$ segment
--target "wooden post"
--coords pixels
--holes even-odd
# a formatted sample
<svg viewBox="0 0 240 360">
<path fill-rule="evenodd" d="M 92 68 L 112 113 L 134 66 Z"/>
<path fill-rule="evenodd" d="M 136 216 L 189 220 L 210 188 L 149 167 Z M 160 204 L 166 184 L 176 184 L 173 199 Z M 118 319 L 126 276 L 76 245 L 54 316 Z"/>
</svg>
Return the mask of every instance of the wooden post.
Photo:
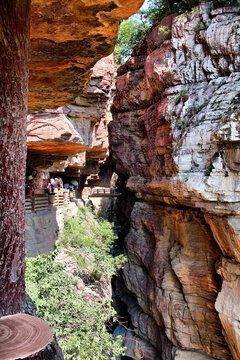
<svg viewBox="0 0 240 360">
<path fill-rule="evenodd" d="M 32 203 L 32 212 L 35 212 L 35 198 L 34 193 L 31 197 Z"/>
</svg>

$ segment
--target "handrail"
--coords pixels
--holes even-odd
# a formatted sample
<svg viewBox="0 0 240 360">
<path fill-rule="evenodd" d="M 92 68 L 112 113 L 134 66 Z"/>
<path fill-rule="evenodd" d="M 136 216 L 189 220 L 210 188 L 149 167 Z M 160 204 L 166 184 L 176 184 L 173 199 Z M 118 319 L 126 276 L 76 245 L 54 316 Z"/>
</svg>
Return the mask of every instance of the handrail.
<svg viewBox="0 0 240 360">
<path fill-rule="evenodd" d="M 118 197 L 122 195 L 122 194 L 117 192 L 117 191 L 114 190 L 116 189 L 107 188 L 103 188 L 105 189 L 94 189 L 90 195 L 88 196 L 91 197 Z"/>
<path fill-rule="evenodd" d="M 57 190 L 53 193 L 47 194 L 40 194 L 26 195 L 25 200 L 25 207 L 26 213 L 32 212 L 36 212 L 46 210 L 50 207 L 54 206 L 55 207 L 60 207 L 67 203 L 70 203 L 71 199 L 75 198 L 76 196 L 75 191 L 67 192 L 69 191 L 63 190 Z"/>
</svg>

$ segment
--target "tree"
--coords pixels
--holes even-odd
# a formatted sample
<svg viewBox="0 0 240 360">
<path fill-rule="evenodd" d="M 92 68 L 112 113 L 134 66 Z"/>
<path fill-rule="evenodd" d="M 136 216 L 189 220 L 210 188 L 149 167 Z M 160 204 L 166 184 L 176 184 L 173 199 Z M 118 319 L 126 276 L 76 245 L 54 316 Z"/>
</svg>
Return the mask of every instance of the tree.
<svg viewBox="0 0 240 360">
<path fill-rule="evenodd" d="M 139 11 L 140 20 L 135 17 L 131 18 L 122 22 L 120 28 L 118 38 L 118 42 L 115 48 L 114 53 L 118 65 L 124 62 L 126 58 L 130 56 L 133 48 L 136 44 L 142 41 L 148 31 L 153 25 L 155 22 L 165 15 L 175 13 L 177 14 L 189 11 L 200 3 L 205 0 L 181 0 L 177 1 L 171 0 L 150 0 L 148 3 L 148 8 L 143 10 L 143 9 Z M 237 0 L 212 0 L 215 8 L 223 6 L 231 6 L 237 4 Z"/>
<path fill-rule="evenodd" d="M 116 61 L 119 64 L 123 63 L 127 58 L 131 55 L 132 49 L 138 42 L 142 41 L 146 33 L 150 27 L 146 21 L 130 18 L 121 23 L 119 32 L 118 37 L 118 42 L 115 48 L 114 53 Z"/>
<path fill-rule="evenodd" d="M 30 0 L 1 0 L 0 5 L 0 81 L 1 85 L 0 94 L 0 112 L 1 116 L 0 137 L 0 230 L 1 247 L 0 248 L 0 315 L 17 312 L 20 311 L 25 301 L 25 285 L 24 281 L 25 261 L 24 230 L 25 232 L 24 215 L 25 188 L 26 144 L 27 93 L 28 85 L 28 68 L 30 13 Z"/>
<path fill-rule="evenodd" d="M 168 14 L 175 13 L 182 13 L 186 11 L 190 11 L 193 7 L 198 5 L 201 1 L 202 0 L 182 0 L 178 1 L 170 0 L 151 0 L 149 4 L 149 7 L 145 10 L 141 10 L 143 17 L 149 21 L 151 25 L 152 25 L 163 16 Z"/>
<path fill-rule="evenodd" d="M 152 25 L 163 16 L 168 14 L 175 13 L 182 13 L 187 11 L 191 11 L 192 8 L 198 5 L 205 0 L 181 0 L 177 1 L 173 0 L 150 0 L 148 8 L 145 10 L 140 10 L 140 12 L 145 19 Z M 213 0 L 214 7 L 231 6 L 237 4 L 237 0 Z"/>
</svg>

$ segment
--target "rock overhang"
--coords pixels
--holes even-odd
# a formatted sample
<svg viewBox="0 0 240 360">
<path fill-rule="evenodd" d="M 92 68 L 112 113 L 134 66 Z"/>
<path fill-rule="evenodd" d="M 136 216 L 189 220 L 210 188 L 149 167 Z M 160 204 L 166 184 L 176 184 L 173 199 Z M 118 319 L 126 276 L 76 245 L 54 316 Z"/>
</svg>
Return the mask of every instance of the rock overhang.
<svg viewBox="0 0 240 360">
<path fill-rule="evenodd" d="M 70 1 L 64 0 L 32 0 L 31 11 L 31 53 L 29 73 L 29 85 L 28 108 L 30 113 L 48 108 L 53 108 L 72 103 L 76 97 L 80 95 L 83 90 L 86 86 L 91 75 L 92 68 L 99 59 L 110 54 L 113 50 L 117 40 L 117 35 L 120 21 L 127 18 L 137 12 L 139 8 L 142 4 L 144 0 L 120 0 L 116 1 L 108 0 L 87 0 L 83 1 L 75 0 Z"/>
</svg>

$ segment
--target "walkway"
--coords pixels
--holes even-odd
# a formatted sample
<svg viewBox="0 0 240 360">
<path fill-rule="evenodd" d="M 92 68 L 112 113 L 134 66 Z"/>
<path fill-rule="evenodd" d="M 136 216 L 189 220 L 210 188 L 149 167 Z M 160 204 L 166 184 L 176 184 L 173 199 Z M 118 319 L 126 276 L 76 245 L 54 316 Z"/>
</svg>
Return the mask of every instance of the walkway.
<svg viewBox="0 0 240 360">
<path fill-rule="evenodd" d="M 115 191 L 109 188 L 104 188 L 106 189 L 99 189 L 93 190 L 92 194 L 88 196 L 91 197 L 120 197 L 122 194 Z"/>
</svg>

